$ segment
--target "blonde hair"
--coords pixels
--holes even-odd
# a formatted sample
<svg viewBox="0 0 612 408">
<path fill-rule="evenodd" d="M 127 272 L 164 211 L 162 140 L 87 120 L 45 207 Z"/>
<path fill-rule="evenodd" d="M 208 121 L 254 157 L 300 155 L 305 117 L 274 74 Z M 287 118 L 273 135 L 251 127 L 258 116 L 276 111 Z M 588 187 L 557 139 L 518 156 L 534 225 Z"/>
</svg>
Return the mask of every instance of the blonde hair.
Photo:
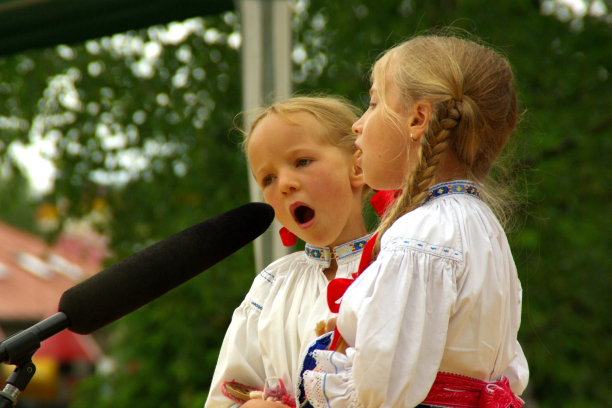
<svg viewBox="0 0 612 408">
<path fill-rule="evenodd" d="M 399 115 L 391 110 L 385 103 L 385 81 L 388 75 L 400 92 L 402 101 L 409 108 L 420 102 L 429 102 L 433 108 L 426 132 L 419 139 L 418 159 L 409 173 L 402 194 L 388 211 L 378 228 L 378 238 L 373 254 L 374 259 L 378 254 L 381 235 L 398 219 L 424 203 L 442 157 L 449 152 L 453 154 L 468 177 L 482 188 L 481 197 L 489 204 L 503 224 L 508 219 L 506 194 L 498 195 L 504 188 L 485 187 L 492 166 L 517 124 L 518 111 L 513 72 L 507 60 L 497 52 L 473 39 L 458 38 L 456 34 L 448 31 L 415 37 L 385 52 L 374 65 L 371 76 L 372 81 L 379 94 L 379 103 L 386 118 L 398 126 Z"/>
<path fill-rule="evenodd" d="M 352 132 L 352 124 L 358 120 L 361 111 L 346 99 L 338 96 L 296 96 L 281 102 L 276 102 L 265 108 L 261 108 L 255 111 L 256 116 L 252 120 L 249 131 L 245 135 L 242 147 L 246 154 L 250 139 L 257 125 L 264 119 L 273 115 L 277 115 L 291 123 L 295 123 L 295 119 L 290 117 L 296 114 L 305 113 L 312 115 L 327 131 L 323 136 L 332 144 L 352 154 L 356 152 L 355 142 L 357 135 Z"/>
</svg>

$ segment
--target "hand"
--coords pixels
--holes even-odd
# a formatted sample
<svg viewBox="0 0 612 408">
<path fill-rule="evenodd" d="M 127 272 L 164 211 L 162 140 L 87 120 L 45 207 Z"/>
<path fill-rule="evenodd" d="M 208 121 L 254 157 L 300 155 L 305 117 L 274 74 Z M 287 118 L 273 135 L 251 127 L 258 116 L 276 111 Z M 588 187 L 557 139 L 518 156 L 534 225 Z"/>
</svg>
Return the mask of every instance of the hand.
<svg viewBox="0 0 612 408">
<path fill-rule="evenodd" d="M 317 337 L 321 336 L 326 333 L 328 333 L 335 330 L 336 317 L 334 317 L 326 321 L 321 320 L 317 324 L 315 330 Z"/>
<path fill-rule="evenodd" d="M 334 331 L 336 323 L 336 317 L 331 317 L 325 324 L 325 328 L 326 332 Z"/>
<path fill-rule="evenodd" d="M 287 407 L 283 404 L 279 402 L 262 400 L 263 399 L 251 399 L 247 401 L 240 407 L 245 408 L 285 408 Z"/>
</svg>

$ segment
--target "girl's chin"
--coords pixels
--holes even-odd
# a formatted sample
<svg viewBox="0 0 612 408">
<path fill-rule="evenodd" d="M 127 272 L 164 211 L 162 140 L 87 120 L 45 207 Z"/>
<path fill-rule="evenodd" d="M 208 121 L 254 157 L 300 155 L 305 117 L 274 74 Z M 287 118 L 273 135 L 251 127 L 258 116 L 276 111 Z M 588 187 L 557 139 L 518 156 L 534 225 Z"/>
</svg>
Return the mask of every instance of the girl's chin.
<svg viewBox="0 0 612 408">
<path fill-rule="evenodd" d="M 306 242 L 311 246 L 322 248 L 327 248 L 330 246 L 326 239 L 321 239 L 321 237 L 313 237 L 312 235 L 308 235 L 303 237 L 306 239 L 302 239 Z M 308 234 L 304 234 L 302 235 L 306 235 Z"/>
</svg>

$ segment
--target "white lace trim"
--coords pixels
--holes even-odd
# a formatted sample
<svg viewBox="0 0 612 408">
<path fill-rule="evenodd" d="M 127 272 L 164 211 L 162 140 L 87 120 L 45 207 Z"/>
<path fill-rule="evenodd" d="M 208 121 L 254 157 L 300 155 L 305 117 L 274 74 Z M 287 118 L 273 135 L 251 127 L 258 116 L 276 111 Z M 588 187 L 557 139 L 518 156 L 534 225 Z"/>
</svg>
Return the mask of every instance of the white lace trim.
<svg viewBox="0 0 612 408">
<path fill-rule="evenodd" d="M 302 390 L 304 382 L 304 373 L 306 372 L 305 367 L 307 360 L 309 365 L 314 357 L 312 353 L 315 349 L 320 349 L 327 348 L 331 342 L 331 338 L 332 332 L 326 333 L 320 336 L 311 342 L 306 350 L 305 355 L 300 360 L 298 373 L 299 373 L 295 391 L 295 396 L 296 404 L 299 408 L 310 407 L 306 398 L 302 394 Z M 316 359 L 315 361 L 315 368 L 316 366 Z"/>
<path fill-rule="evenodd" d="M 313 355 L 317 361 L 317 365 L 313 371 L 306 371 L 304 375 L 304 383 L 305 391 L 309 401 L 314 408 L 331 408 L 332 404 L 336 408 L 363 408 L 357 399 L 357 395 L 354 386 L 352 375 L 352 364 L 344 354 L 331 351 L 314 351 Z"/>
</svg>

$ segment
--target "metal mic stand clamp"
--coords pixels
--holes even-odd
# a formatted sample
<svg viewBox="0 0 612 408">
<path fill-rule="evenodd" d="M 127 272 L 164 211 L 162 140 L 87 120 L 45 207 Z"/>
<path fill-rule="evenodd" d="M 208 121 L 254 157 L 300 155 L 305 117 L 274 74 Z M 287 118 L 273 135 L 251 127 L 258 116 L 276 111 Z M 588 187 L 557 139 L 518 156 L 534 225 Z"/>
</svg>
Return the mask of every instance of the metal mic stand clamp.
<svg viewBox="0 0 612 408">
<path fill-rule="evenodd" d="M 7 363 L 11 365 L 16 365 L 14 372 L 8 377 L 4 390 L 0 391 L 0 408 L 13 408 L 16 404 L 17 398 L 20 392 L 24 391 L 26 387 L 36 372 L 36 368 L 32 361 L 32 357 L 36 351 L 40 348 L 40 341 L 38 337 L 34 332 L 26 333 L 13 341 L 9 338 L 2 343 L 0 347 L 9 357 Z"/>
</svg>

